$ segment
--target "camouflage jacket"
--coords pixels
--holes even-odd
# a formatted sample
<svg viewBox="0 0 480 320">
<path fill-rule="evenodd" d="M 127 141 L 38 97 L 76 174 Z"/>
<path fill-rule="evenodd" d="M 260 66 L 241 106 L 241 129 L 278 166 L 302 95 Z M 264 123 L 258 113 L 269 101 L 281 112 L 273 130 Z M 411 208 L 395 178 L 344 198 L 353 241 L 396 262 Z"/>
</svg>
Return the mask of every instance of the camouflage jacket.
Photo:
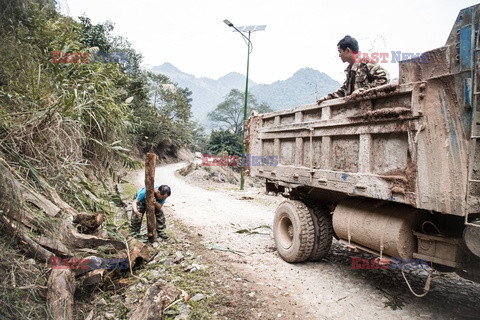
<svg viewBox="0 0 480 320">
<path fill-rule="evenodd" d="M 323 98 L 326 100 L 333 99 L 350 95 L 356 90 L 360 89 L 364 89 L 366 90 L 371 88 L 389 83 L 389 75 L 387 71 L 378 64 L 368 62 L 366 63 L 354 63 L 348 66 L 345 70 L 346 80 L 342 86 L 336 91 L 328 94 Z"/>
</svg>

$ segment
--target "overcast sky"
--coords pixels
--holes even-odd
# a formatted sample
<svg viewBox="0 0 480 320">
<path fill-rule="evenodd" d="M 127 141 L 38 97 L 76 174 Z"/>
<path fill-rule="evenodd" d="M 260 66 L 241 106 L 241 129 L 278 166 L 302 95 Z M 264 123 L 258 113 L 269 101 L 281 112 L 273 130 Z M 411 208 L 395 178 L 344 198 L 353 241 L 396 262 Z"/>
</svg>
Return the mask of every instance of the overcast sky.
<svg viewBox="0 0 480 320">
<path fill-rule="evenodd" d="M 61 0 L 73 18 L 85 13 L 95 24 L 109 20 L 115 24 L 114 33 L 126 37 L 144 57 L 144 65 L 151 67 L 169 62 L 184 72 L 200 77 L 218 78 L 233 71 L 245 74 L 246 68 L 247 47 L 240 36 L 222 22 L 227 19 L 237 26 L 246 25 L 267 25 L 265 31 L 252 33 L 253 52 L 250 57 L 250 79 L 258 83 L 270 83 L 288 78 L 301 67 L 308 67 L 324 72 L 339 82 L 343 82 L 345 65 L 339 60 L 336 45 L 347 33 L 359 41 L 361 52 L 387 52 L 396 51 L 419 53 L 440 47 L 444 45 L 460 9 L 476 4 L 476 1 L 463 0 L 391 1 L 378 1 L 258 0 Z M 398 63 L 384 63 L 392 78 L 398 77 Z"/>
</svg>

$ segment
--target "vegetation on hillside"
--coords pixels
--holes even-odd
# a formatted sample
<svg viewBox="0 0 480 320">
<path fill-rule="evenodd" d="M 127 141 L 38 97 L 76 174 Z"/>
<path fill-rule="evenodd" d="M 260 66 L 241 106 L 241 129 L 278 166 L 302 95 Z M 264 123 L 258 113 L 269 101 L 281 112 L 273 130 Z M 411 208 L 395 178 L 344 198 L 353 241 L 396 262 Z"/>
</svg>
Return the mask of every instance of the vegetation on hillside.
<svg viewBox="0 0 480 320">
<path fill-rule="evenodd" d="M 132 169 L 140 164 L 131 158 L 135 151 L 155 151 L 160 155 L 172 153 L 182 146 L 194 148 L 196 142 L 194 131 L 200 127 L 191 120 L 191 92 L 174 84 L 166 77 L 147 72 L 140 68 L 142 58 L 125 38 L 112 36 L 113 25 L 109 23 L 93 24 L 88 17 L 81 17 L 79 22 L 57 13 L 52 0 L 0 0 L 0 38 L 3 42 L 0 51 L 0 158 L 21 177 L 39 189 L 51 185 L 77 207 L 94 211 L 99 209 L 95 189 L 90 185 L 96 175 L 99 181 L 105 181 L 104 175 L 108 173 L 116 180 L 119 165 Z M 100 62 L 92 57 L 100 53 L 110 58 L 120 53 L 125 54 L 126 60 Z"/>
<path fill-rule="evenodd" d="M 95 24 L 87 17 L 80 17 L 78 21 L 57 13 L 54 0 L 0 0 L 0 155 L 0 228 L 2 232 L 0 247 L 9 254 L 0 260 L 0 273 L 4 275 L 0 292 L 0 319 L 44 319 L 49 317 L 43 296 L 50 271 L 34 267 L 54 254 L 69 258 L 80 256 L 68 235 L 76 231 L 71 220 L 81 212 L 92 213 L 101 211 L 104 217 L 103 228 L 105 241 L 124 241 L 125 237 L 119 232 L 128 222 L 117 218 L 117 211 L 113 203 L 122 202 L 112 184 L 121 180 L 123 170 L 141 167 L 138 159 L 142 152 L 155 151 L 159 156 L 172 155 L 181 147 L 193 149 L 201 140 L 194 135 L 201 134 L 202 128 L 191 119 L 191 91 L 174 84 L 165 76 L 153 74 L 140 69 L 142 58 L 125 38 L 112 35 L 113 25 L 109 23 Z M 61 213 L 51 216 L 45 213 L 42 206 L 36 207 L 23 199 L 27 193 L 45 195 L 45 200 L 61 209 Z M 38 262 L 11 261 L 7 259 L 21 259 L 25 251 Z M 106 253 L 99 248 L 98 254 Z"/>
</svg>

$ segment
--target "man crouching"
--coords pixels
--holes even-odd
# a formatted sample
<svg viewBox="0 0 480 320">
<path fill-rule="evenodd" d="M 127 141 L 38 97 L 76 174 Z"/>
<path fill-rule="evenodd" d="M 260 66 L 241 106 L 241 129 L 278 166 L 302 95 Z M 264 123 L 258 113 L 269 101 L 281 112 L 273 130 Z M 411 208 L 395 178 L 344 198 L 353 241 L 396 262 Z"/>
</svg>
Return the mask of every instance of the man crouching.
<svg viewBox="0 0 480 320">
<path fill-rule="evenodd" d="M 171 194 L 171 190 L 169 186 L 165 185 L 155 186 L 154 187 L 155 206 L 156 228 L 157 233 L 158 237 L 165 240 L 169 239 L 169 238 L 166 232 L 165 217 L 162 207 L 166 200 Z M 137 192 L 135 200 L 132 203 L 132 210 L 130 230 L 133 235 L 138 235 L 140 232 L 143 216 L 146 210 L 146 187 L 144 186 Z"/>
</svg>

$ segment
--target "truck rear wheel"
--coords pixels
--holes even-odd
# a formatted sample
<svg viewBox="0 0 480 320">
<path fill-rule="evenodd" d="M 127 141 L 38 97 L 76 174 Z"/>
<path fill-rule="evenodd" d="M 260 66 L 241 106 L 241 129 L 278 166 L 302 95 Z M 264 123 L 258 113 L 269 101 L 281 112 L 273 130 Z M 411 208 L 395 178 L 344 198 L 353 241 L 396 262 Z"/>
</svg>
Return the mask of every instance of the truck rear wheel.
<svg viewBox="0 0 480 320">
<path fill-rule="evenodd" d="M 332 216 L 328 207 L 320 205 L 312 205 L 309 209 L 314 225 L 314 230 L 315 234 L 314 245 L 311 253 L 307 261 L 319 261 L 323 259 L 328 253 L 330 249 L 332 242 L 333 237 Z"/>
<path fill-rule="evenodd" d="M 281 203 L 277 208 L 274 219 L 273 230 L 277 250 L 282 259 L 288 262 L 302 262 L 308 259 L 312 251 L 314 244 L 315 232 L 312 217 L 306 205 L 299 201 L 292 201 L 288 200 Z"/>
</svg>

